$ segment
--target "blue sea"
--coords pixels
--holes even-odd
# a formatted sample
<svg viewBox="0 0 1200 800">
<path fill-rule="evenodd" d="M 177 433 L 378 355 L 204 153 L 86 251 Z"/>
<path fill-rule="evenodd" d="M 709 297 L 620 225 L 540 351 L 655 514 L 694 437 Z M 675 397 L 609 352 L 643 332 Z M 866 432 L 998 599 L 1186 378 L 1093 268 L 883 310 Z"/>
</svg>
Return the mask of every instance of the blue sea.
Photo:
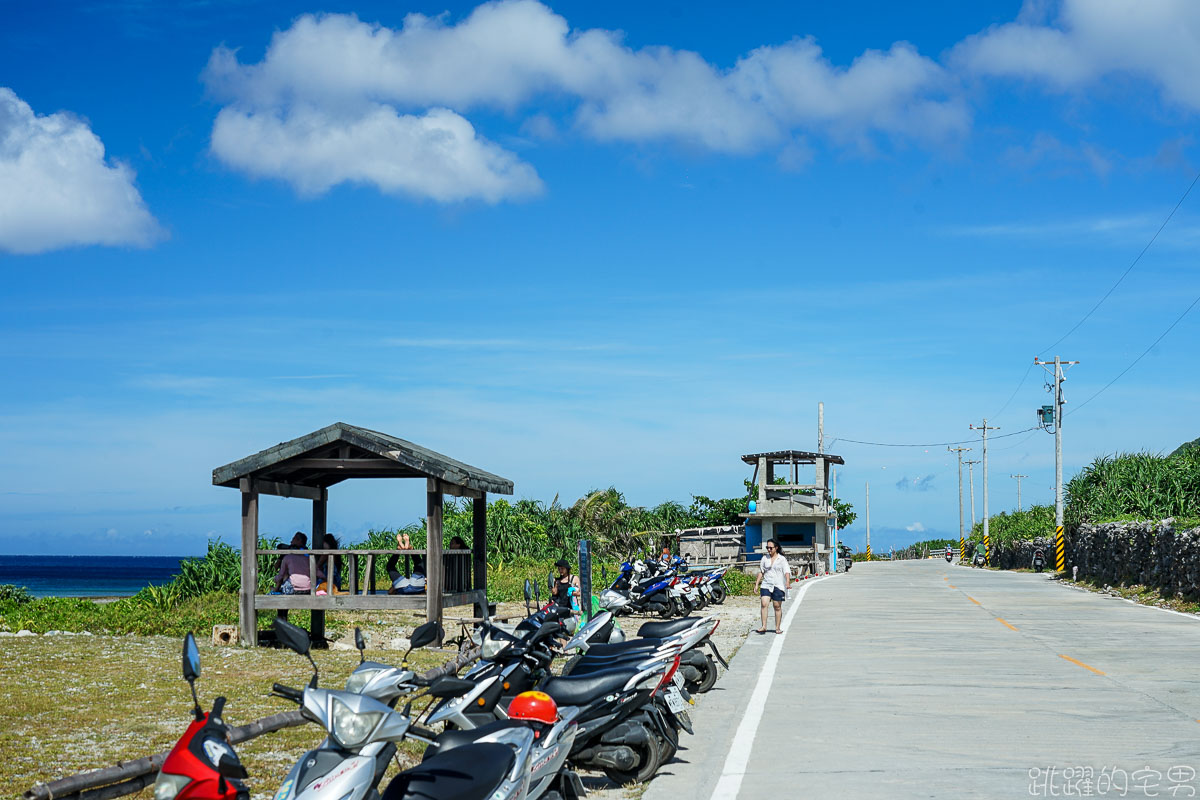
<svg viewBox="0 0 1200 800">
<path fill-rule="evenodd" d="M 86 597 L 132 596 L 149 584 L 167 584 L 178 574 L 181 557 L 133 556 L 118 556 L 0 555 L 0 585 L 9 584 L 26 587 L 33 596 Z"/>
</svg>

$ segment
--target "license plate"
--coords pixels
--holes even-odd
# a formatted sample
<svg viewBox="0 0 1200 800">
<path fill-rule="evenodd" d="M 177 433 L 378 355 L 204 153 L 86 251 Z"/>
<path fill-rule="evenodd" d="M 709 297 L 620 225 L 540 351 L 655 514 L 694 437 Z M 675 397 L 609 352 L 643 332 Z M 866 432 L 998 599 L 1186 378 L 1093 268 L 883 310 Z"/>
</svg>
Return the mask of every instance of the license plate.
<svg viewBox="0 0 1200 800">
<path fill-rule="evenodd" d="M 677 689 L 673 687 L 668 687 L 665 692 L 665 697 L 668 707 L 672 713 L 678 714 L 684 711 L 686 705 Z"/>
<path fill-rule="evenodd" d="M 678 670 L 672 675 L 672 681 L 675 686 L 682 688 L 684 685 L 684 680 Z"/>
</svg>

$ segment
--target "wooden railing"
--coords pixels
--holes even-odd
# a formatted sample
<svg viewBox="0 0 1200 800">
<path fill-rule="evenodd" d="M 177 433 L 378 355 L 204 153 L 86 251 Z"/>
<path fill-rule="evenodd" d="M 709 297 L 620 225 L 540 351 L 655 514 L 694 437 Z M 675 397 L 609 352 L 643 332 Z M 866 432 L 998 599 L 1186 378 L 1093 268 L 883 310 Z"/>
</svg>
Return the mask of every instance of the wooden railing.
<svg viewBox="0 0 1200 800">
<path fill-rule="evenodd" d="M 376 594 L 376 559 L 397 556 L 397 572 L 408 578 L 417 572 L 426 573 L 416 568 L 422 565 L 429 551 L 422 549 L 394 550 L 382 549 L 319 549 L 305 550 L 283 549 L 257 549 L 256 555 L 281 558 L 288 555 L 302 555 L 308 557 L 308 573 L 313 593 L 319 584 L 321 575 L 327 577 L 335 572 L 336 558 L 341 555 L 343 566 L 348 560 L 349 570 L 342 570 L 341 578 L 349 578 L 344 590 L 350 594 Z M 454 593 L 471 591 L 473 587 L 473 572 L 472 551 L 468 549 L 443 550 L 443 592 Z M 272 571 L 272 577 L 278 572 L 278 560 Z M 364 577 L 360 588 L 360 574 Z M 360 568 L 365 563 L 365 572 Z"/>
</svg>

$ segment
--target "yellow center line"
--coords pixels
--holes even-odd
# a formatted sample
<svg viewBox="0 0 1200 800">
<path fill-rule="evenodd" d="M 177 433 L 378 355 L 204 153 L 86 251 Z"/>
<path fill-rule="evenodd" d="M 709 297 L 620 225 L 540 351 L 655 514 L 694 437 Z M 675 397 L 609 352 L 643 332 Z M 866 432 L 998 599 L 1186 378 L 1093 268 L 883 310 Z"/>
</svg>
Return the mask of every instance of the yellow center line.
<svg viewBox="0 0 1200 800">
<path fill-rule="evenodd" d="M 1104 675 L 1107 674 L 1091 666 L 1069 656 L 1063 654 L 1059 654 L 1060 657 L 1068 661 L 1099 675 Z"/>
<path fill-rule="evenodd" d="M 973 597 L 967 596 L 969 600 L 977 605 L 981 605 L 981 603 Z"/>
<path fill-rule="evenodd" d="M 953 585 L 948 585 L 948 587 L 954 589 L 956 589 L 959 588 Z"/>
<path fill-rule="evenodd" d="M 1014 631 L 1020 630 L 1002 618 L 996 617 L 997 620 L 1002 624 Z"/>
</svg>

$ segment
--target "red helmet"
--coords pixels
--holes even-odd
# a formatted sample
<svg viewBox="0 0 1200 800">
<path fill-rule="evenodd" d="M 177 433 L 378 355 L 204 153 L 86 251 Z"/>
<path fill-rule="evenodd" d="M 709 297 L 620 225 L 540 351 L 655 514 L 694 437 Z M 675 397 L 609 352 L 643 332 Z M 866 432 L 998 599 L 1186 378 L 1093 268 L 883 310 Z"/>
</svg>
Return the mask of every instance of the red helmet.
<svg viewBox="0 0 1200 800">
<path fill-rule="evenodd" d="M 557 704 L 548 694 L 538 691 L 528 691 L 517 695 L 510 703 L 508 710 L 509 717 L 513 719 L 521 719 L 537 721 L 552 725 L 558 721 Z"/>
</svg>

